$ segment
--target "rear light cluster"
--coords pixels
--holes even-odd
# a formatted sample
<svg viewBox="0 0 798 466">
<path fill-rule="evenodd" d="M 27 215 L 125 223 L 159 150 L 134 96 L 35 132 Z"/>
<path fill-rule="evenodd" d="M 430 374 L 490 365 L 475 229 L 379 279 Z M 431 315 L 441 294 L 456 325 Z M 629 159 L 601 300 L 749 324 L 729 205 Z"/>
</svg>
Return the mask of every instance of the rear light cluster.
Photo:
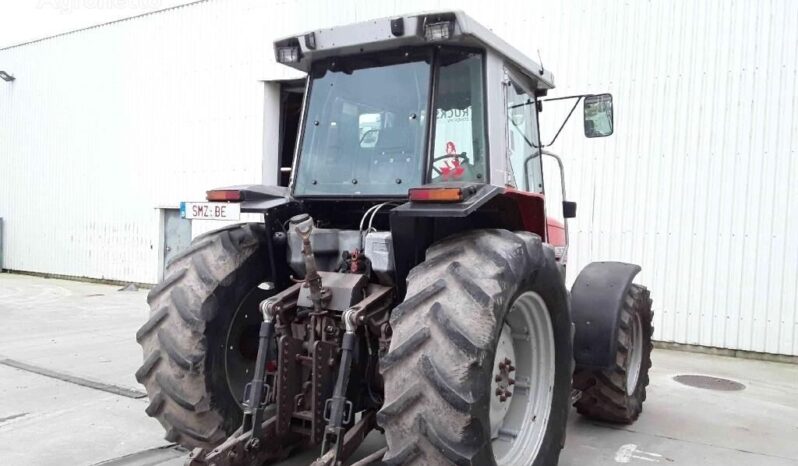
<svg viewBox="0 0 798 466">
<path fill-rule="evenodd" d="M 409 200 L 415 202 L 460 202 L 464 200 L 463 192 L 461 188 L 413 188 L 409 190 Z"/>
<path fill-rule="evenodd" d="M 239 202 L 243 200 L 241 191 L 237 190 L 210 190 L 212 191 L 207 191 L 206 196 L 207 201 L 218 201 Z"/>
</svg>

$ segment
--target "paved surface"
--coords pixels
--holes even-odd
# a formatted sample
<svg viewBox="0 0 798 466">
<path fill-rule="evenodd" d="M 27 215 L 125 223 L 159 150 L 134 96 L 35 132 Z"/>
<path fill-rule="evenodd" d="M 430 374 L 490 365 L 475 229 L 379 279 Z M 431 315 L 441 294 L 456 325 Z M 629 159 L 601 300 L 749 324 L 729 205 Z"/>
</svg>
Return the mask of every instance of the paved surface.
<svg viewBox="0 0 798 466">
<path fill-rule="evenodd" d="M 156 465 L 182 465 L 183 455 L 163 440 L 160 424 L 144 415 L 145 401 L 133 375 L 142 357 L 133 335 L 146 318 L 145 291 L 118 291 L 119 287 L 0 274 L 0 465 Z M 645 412 L 637 423 L 624 429 L 588 422 L 576 415 L 571 416 L 566 445 L 560 465 L 672 464 L 689 465 L 798 465 L 798 366 L 703 355 L 657 350 Z M 744 391 L 724 392 L 687 387 L 672 380 L 677 374 L 704 374 L 732 379 L 747 385 Z M 383 445 L 381 436 L 374 434 L 365 442 L 360 454 L 374 451 Z M 314 454 L 310 452 L 282 463 L 286 465 L 308 465 Z M 63 375 L 69 382 L 37 373 L 51 370 Z"/>
</svg>

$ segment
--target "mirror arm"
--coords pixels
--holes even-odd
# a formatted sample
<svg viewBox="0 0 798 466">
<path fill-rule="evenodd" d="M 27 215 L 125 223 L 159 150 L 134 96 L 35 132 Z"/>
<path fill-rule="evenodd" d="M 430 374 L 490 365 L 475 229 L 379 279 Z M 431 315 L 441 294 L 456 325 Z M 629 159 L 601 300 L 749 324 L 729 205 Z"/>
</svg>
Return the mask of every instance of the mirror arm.
<svg viewBox="0 0 798 466">
<path fill-rule="evenodd" d="M 543 145 L 542 148 L 549 147 L 554 144 L 556 140 L 569 120 L 584 96 L 585 97 L 589 95 L 579 95 L 577 96 L 572 96 L 556 98 L 549 99 L 543 100 L 546 101 L 562 100 L 567 99 L 576 98 L 576 101 L 555 135 L 549 144 Z"/>
</svg>

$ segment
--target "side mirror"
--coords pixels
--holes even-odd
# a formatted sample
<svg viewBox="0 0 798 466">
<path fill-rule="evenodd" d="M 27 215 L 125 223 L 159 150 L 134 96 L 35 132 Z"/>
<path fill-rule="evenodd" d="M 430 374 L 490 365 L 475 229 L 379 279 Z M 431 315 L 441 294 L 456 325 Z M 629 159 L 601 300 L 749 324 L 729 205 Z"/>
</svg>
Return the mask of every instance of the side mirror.
<svg viewBox="0 0 798 466">
<path fill-rule="evenodd" d="M 604 137 L 612 135 L 614 130 L 612 99 L 612 94 L 601 94 L 588 96 L 584 98 L 584 135 L 589 138 Z"/>
<path fill-rule="evenodd" d="M 576 217 L 577 203 L 570 201 L 563 201 L 563 216 L 565 219 L 574 218 Z"/>
</svg>

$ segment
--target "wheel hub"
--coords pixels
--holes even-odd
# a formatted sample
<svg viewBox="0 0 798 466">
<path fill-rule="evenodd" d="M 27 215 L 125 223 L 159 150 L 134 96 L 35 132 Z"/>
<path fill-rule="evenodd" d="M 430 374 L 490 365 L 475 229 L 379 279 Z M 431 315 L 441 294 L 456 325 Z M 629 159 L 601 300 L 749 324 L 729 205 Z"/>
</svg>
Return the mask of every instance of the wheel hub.
<svg viewBox="0 0 798 466">
<path fill-rule="evenodd" d="M 553 397 L 555 374 L 555 349 L 553 328 L 546 304 L 540 296 L 531 291 L 521 295 L 513 304 L 507 316 L 497 343 L 491 389 L 490 414 L 493 453 L 498 466 L 507 466 L 530 463 L 538 455 L 547 430 Z"/>
<path fill-rule="evenodd" d="M 511 373 L 515 371 L 515 367 L 512 365 L 512 361 L 508 358 L 505 358 L 497 364 L 498 371 L 494 379 L 497 385 L 494 391 L 495 396 L 497 396 L 502 403 L 512 396 L 512 392 L 508 389 L 515 384 L 515 380 L 511 377 Z"/>
<path fill-rule="evenodd" d="M 511 405 L 508 401 L 512 395 L 509 389 L 510 385 L 510 367 L 515 371 L 512 361 L 515 360 L 515 352 L 512 339 L 512 331 L 509 325 L 505 324 L 502 329 L 497 346 L 493 372 L 494 376 L 491 387 L 491 392 L 493 395 L 490 402 L 490 412 L 491 430 L 492 438 L 497 438 L 504 419 L 506 417 Z"/>
</svg>

